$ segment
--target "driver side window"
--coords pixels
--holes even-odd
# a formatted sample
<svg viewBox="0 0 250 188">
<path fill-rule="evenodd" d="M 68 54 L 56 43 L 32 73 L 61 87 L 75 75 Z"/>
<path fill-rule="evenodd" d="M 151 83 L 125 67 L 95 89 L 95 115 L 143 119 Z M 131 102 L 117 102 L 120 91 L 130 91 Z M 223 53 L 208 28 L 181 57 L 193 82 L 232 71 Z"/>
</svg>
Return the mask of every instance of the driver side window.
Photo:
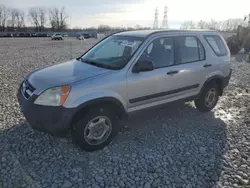
<svg viewBox="0 0 250 188">
<path fill-rule="evenodd" d="M 174 42 L 173 38 L 169 37 L 165 37 L 163 38 L 159 38 L 152 41 L 144 51 L 139 60 L 140 61 L 152 61 L 154 65 L 154 68 L 160 68 L 170 66 L 174 64 Z"/>
</svg>

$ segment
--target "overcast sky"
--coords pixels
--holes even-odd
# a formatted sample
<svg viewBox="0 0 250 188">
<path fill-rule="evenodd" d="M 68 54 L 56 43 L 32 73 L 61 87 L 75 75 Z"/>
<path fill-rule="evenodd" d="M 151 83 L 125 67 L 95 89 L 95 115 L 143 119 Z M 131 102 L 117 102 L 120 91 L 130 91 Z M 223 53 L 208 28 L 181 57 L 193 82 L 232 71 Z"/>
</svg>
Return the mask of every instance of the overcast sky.
<svg viewBox="0 0 250 188">
<path fill-rule="evenodd" d="M 163 0 L 0 0 L 0 4 L 4 4 L 11 7 L 21 8 L 25 10 L 29 7 L 37 7 L 42 6 L 44 7 L 65 6 L 68 14 L 70 16 L 69 23 L 72 27 L 77 27 L 75 26 L 84 27 L 97 26 L 101 24 L 107 24 L 113 26 L 134 26 L 137 24 L 144 26 L 152 26 L 153 24 L 155 7 L 158 7 L 159 11 L 159 24 L 161 24 L 163 16 L 164 6 L 167 5 L 169 10 L 168 16 L 169 26 L 173 28 L 179 27 L 182 22 L 186 20 L 192 20 L 197 21 L 203 19 L 207 20 L 211 19 L 220 20 L 224 20 L 230 18 L 243 18 L 245 14 L 250 14 L 250 0 L 239 0 L 235 1 L 231 0 L 173 0 L 169 1 Z"/>
</svg>

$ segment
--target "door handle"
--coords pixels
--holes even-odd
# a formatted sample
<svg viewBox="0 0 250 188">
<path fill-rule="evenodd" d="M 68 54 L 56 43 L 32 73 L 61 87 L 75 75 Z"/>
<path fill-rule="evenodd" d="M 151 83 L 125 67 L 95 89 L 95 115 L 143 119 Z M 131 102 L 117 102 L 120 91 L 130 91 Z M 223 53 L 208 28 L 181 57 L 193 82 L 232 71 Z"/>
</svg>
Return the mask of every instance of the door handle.
<svg viewBox="0 0 250 188">
<path fill-rule="evenodd" d="M 176 74 L 180 71 L 171 71 L 167 73 L 167 75 L 171 75 Z"/>
<path fill-rule="evenodd" d="M 202 67 L 208 68 L 206 67 L 211 67 L 213 65 L 211 64 L 206 64 Z"/>
</svg>

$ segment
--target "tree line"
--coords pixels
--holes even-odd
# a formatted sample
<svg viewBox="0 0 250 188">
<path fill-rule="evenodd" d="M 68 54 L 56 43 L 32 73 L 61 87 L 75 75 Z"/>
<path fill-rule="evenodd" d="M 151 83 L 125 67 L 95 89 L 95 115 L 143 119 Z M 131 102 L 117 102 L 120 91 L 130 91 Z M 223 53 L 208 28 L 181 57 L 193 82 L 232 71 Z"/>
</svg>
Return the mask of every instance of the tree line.
<svg viewBox="0 0 250 188">
<path fill-rule="evenodd" d="M 26 26 L 32 24 L 32 29 L 37 32 L 52 30 L 53 31 L 67 31 L 67 20 L 69 17 L 67 14 L 65 7 L 59 7 L 61 8 L 55 7 L 51 8 L 37 7 L 33 7 L 29 8 L 25 13 L 22 9 L 6 7 L 5 5 L 0 5 L 0 32 L 11 31 L 20 31 L 28 27 Z M 180 29 L 208 29 L 222 31 L 232 32 L 236 32 L 238 25 L 246 26 L 247 24 L 243 19 L 237 18 L 233 18 L 235 19 L 230 19 L 222 21 L 217 21 L 213 19 L 209 21 L 201 20 L 198 22 L 190 21 L 186 21 L 181 24 Z M 111 27 L 107 25 L 101 25 L 96 28 L 88 28 L 89 29 L 94 30 L 100 32 L 111 32 L 127 30 L 142 29 L 150 29 L 150 27 L 144 27 L 137 25 L 134 27 L 125 28 L 123 27 Z M 81 28 L 73 28 L 72 30 L 80 30 L 78 31 L 84 30 Z"/>
<path fill-rule="evenodd" d="M 180 28 L 183 29 L 208 29 L 220 31 L 232 32 L 236 32 L 237 30 L 238 25 L 247 26 L 247 22 L 242 19 L 238 18 L 232 18 L 234 19 L 229 19 L 221 21 L 217 21 L 213 19 L 212 19 L 209 21 L 201 20 L 198 22 L 190 21 L 186 21 L 181 24 Z"/>
<path fill-rule="evenodd" d="M 67 27 L 67 18 L 68 18 L 65 7 L 61 7 L 59 8 L 57 7 L 51 8 L 35 7 L 29 8 L 27 12 L 25 12 L 19 9 L 15 8 L 6 7 L 5 5 L 0 5 L 0 31 L 4 32 L 5 31 L 9 28 L 17 30 L 19 30 L 26 27 L 26 24 L 28 20 L 30 22 L 37 32 L 42 31 L 48 26 L 54 31 L 62 31 L 66 29 Z"/>
</svg>

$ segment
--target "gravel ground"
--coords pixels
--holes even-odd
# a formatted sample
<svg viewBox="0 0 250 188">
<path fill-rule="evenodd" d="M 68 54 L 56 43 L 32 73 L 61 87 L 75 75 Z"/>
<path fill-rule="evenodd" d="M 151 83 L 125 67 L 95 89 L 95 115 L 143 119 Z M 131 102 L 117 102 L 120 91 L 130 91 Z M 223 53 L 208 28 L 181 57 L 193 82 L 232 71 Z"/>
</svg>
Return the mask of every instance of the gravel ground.
<svg viewBox="0 0 250 188">
<path fill-rule="evenodd" d="M 27 73 L 37 68 L 67 60 L 79 55 L 97 41 L 91 39 L 83 42 L 68 38 L 64 41 L 51 41 L 47 39 L 0 39 L 0 74 L 1 78 L 0 103 L 0 187 L 48 187 L 55 188 L 60 187 L 64 188 L 69 187 L 141 187 L 145 188 L 156 187 L 184 187 L 188 188 L 197 187 L 250 187 L 250 115 L 250 64 L 244 63 L 241 55 L 232 58 L 232 66 L 234 70 L 230 84 L 217 106 L 212 112 L 204 114 L 197 111 L 191 103 L 172 105 L 155 110 L 148 110 L 132 115 L 127 122 L 123 122 L 124 126 L 113 142 L 107 147 L 102 150 L 90 153 L 80 150 L 72 145 L 69 138 L 59 139 L 30 129 L 20 111 L 15 94 L 21 81 Z"/>
</svg>

